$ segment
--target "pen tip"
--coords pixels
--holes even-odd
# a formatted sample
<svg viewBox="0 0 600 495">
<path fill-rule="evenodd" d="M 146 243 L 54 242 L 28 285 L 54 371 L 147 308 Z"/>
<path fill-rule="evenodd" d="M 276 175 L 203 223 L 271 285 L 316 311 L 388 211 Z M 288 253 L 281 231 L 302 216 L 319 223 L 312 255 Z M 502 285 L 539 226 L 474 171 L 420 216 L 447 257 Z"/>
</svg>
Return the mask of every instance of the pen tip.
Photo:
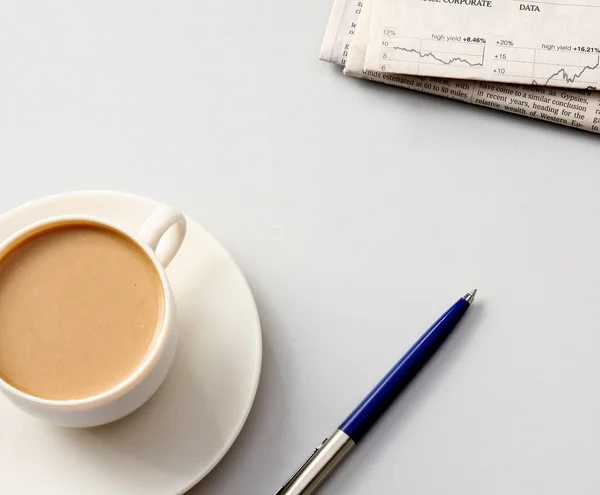
<svg viewBox="0 0 600 495">
<path fill-rule="evenodd" d="M 471 305 L 474 300 L 475 296 L 477 292 L 477 289 L 473 289 L 473 290 L 467 293 L 463 298 L 464 299 Z"/>
</svg>

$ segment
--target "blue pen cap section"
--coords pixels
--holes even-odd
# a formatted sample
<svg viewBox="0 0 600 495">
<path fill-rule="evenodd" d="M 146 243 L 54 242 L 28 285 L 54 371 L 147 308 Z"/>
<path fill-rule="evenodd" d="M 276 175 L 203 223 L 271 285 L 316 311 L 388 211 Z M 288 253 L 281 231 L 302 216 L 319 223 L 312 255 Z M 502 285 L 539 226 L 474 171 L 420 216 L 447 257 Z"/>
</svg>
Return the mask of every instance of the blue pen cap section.
<svg viewBox="0 0 600 495">
<path fill-rule="evenodd" d="M 393 401 L 425 364 L 445 340 L 470 306 L 464 299 L 460 299 L 429 328 L 422 336 L 396 364 L 340 426 L 339 429 L 348 435 L 355 443 L 359 441 Z"/>
</svg>

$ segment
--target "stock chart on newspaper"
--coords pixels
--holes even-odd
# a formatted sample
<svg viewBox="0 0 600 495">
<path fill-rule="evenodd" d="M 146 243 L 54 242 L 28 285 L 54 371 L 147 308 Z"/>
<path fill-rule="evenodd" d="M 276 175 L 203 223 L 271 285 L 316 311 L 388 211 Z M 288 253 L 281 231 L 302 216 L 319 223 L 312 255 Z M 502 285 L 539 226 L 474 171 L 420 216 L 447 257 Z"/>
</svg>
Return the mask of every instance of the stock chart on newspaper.
<svg viewBox="0 0 600 495">
<path fill-rule="evenodd" d="M 533 85 L 589 89 L 600 89 L 600 0 L 373 0 L 365 69 L 372 71 L 492 81 Z"/>
</svg>

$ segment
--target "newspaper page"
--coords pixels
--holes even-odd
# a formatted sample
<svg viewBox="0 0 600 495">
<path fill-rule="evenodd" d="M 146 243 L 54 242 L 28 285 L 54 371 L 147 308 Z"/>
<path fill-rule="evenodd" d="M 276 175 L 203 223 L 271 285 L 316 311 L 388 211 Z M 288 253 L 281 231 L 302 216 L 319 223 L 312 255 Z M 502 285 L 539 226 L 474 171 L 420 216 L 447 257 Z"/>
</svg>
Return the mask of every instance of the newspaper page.
<svg viewBox="0 0 600 495">
<path fill-rule="evenodd" d="M 349 47 L 355 33 L 356 26 L 363 4 L 363 0 L 335 0 L 332 9 L 324 38 L 322 44 L 319 59 L 325 61 L 338 65 L 344 66 L 346 62 Z"/>
<path fill-rule="evenodd" d="M 600 0 L 373 0 L 365 67 L 371 71 L 545 86 L 586 89 L 600 89 Z"/>
<path fill-rule="evenodd" d="M 358 20 L 354 37 L 350 47 L 344 73 L 351 76 L 445 97 L 509 112 L 520 115 L 539 119 L 597 133 L 600 133 L 600 92 L 585 90 L 566 90 L 559 88 L 502 84 L 479 81 L 458 80 L 454 79 L 394 74 L 385 72 L 368 70 L 364 68 L 370 24 L 372 0 L 364 0 L 362 11 Z"/>
</svg>

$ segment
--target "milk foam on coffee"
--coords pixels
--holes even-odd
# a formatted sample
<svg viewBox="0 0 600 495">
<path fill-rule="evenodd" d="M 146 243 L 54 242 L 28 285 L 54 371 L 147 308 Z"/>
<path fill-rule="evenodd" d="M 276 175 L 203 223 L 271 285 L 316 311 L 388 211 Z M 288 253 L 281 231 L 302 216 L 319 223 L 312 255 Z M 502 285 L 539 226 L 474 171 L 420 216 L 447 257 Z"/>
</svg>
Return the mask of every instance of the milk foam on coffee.
<svg viewBox="0 0 600 495">
<path fill-rule="evenodd" d="M 150 350 L 164 316 L 164 301 L 160 276 L 147 254 L 129 239 L 117 232 L 92 224 L 66 224 L 38 233 L 22 242 L 0 260 L 0 377 L 17 389 L 40 398 L 59 400 L 78 399 L 96 395 L 118 385 L 138 368 Z"/>
</svg>

